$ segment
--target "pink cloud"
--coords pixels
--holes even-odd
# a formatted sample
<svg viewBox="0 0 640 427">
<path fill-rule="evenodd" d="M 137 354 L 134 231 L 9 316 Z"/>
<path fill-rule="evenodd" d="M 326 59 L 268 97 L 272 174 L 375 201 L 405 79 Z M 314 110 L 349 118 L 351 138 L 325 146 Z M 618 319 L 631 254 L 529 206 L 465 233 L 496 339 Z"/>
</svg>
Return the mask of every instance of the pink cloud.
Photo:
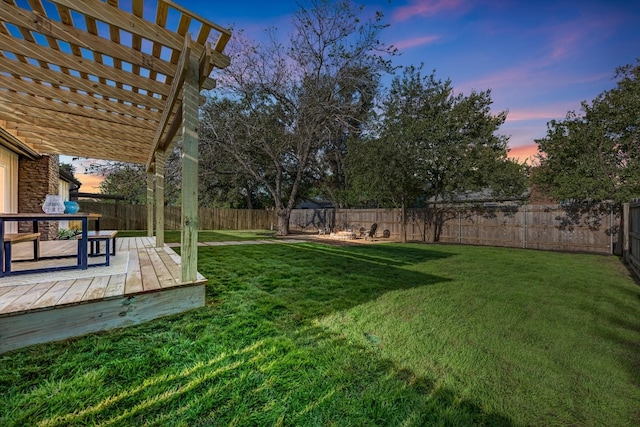
<svg viewBox="0 0 640 427">
<path fill-rule="evenodd" d="M 466 92 L 473 90 L 485 90 L 489 88 L 494 89 L 504 87 L 508 87 L 516 85 L 522 86 L 524 83 L 528 84 L 532 83 L 532 70 L 527 66 L 516 67 L 499 71 L 495 73 L 483 76 L 476 80 L 462 83 L 456 86 L 457 89 L 461 89 Z"/>
<path fill-rule="evenodd" d="M 504 92 L 510 91 L 515 93 L 519 93 L 527 88 L 548 89 L 553 88 L 592 83 L 609 79 L 612 77 L 612 72 L 585 75 L 581 76 L 573 74 L 554 72 L 542 65 L 538 62 L 528 62 L 515 67 L 504 69 L 494 73 L 481 76 L 477 79 L 457 84 L 455 84 L 456 90 L 467 93 L 473 90 L 480 90 L 492 89 L 495 96 L 497 91 Z M 567 109 L 579 110 L 581 100 L 577 100 L 574 105 Z"/>
<path fill-rule="evenodd" d="M 530 164 L 534 161 L 535 157 L 538 153 L 538 146 L 534 143 L 511 148 L 507 154 L 507 157 L 513 159 L 517 160 L 518 162 L 522 162 L 526 161 Z"/>
<path fill-rule="evenodd" d="M 408 6 L 398 8 L 391 18 L 395 21 L 404 21 L 417 16 L 433 16 L 445 11 L 457 9 L 464 4 L 464 0 L 412 0 Z"/>
<path fill-rule="evenodd" d="M 548 56 L 548 62 L 554 62 L 564 59 L 578 52 L 590 49 L 597 42 L 609 36 L 612 30 L 623 24 L 625 18 L 616 13 L 612 14 L 597 15 L 597 18 L 591 17 L 584 17 L 560 24 L 550 25 L 539 29 L 540 33 L 545 35 L 548 39 L 550 52 Z"/>
<path fill-rule="evenodd" d="M 580 102 L 566 102 L 561 104 L 549 105 L 543 107 L 526 109 L 510 110 L 507 117 L 507 122 L 515 122 L 533 120 L 542 120 L 561 119 L 565 117 L 567 112 L 571 110 L 577 111 L 580 106 Z"/>
<path fill-rule="evenodd" d="M 565 58 L 575 52 L 575 47 L 581 43 L 585 36 L 585 33 L 581 34 L 577 32 L 572 33 L 559 35 L 552 42 L 552 47 L 551 52 L 549 56 L 553 61 Z"/>
<path fill-rule="evenodd" d="M 401 40 L 392 45 L 400 50 L 407 49 L 432 43 L 440 38 L 440 36 L 424 36 L 422 37 L 417 37 L 409 39 Z"/>
</svg>

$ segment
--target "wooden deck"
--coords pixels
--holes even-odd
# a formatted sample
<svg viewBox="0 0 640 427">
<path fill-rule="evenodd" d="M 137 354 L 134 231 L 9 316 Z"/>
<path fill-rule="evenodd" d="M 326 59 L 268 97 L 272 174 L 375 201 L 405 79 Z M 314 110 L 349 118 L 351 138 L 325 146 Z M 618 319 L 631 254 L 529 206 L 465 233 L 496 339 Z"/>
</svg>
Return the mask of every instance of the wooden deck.
<svg viewBox="0 0 640 427">
<path fill-rule="evenodd" d="M 0 353 L 38 343 L 60 340 L 93 332 L 131 325 L 196 308 L 204 305 L 206 279 L 199 274 L 196 283 L 181 284 L 180 257 L 170 247 L 155 248 L 155 238 L 138 238 L 120 238 L 116 240 L 117 246 L 116 255 L 111 257 L 111 265 L 90 267 L 86 270 L 69 270 L 56 273 L 19 275 L 0 278 Z M 46 256 L 76 253 L 77 241 L 72 241 L 41 242 L 41 256 Z M 63 265 L 75 263 L 75 257 L 35 262 L 12 262 L 12 270 L 27 269 L 52 264 Z M 14 260 L 28 259 L 33 252 L 29 242 L 14 245 Z M 104 262 L 104 257 L 92 257 L 88 264 Z"/>
</svg>

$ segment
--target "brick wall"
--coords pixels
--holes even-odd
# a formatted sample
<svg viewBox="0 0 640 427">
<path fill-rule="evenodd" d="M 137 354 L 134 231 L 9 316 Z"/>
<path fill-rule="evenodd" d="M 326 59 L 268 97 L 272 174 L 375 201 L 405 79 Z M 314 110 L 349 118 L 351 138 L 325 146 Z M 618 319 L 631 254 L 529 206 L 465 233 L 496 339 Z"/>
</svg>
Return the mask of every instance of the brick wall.
<svg viewBox="0 0 640 427">
<path fill-rule="evenodd" d="M 47 194 L 59 194 L 59 155 L 45 155 L 40 158 L 35 160 L 30 160 L 21 158 L 19 161 L 18 192 L 18 212 L 42 212 L 42 206 Z M 57 237 L 58 229 L 58 222 L 40 222 L 38 230 L 42 233 L 41 240 L 52 240 Z M 32 229 L 32 222 L 19 222 L 19 232 L 30 232 Z"/>
</svg>

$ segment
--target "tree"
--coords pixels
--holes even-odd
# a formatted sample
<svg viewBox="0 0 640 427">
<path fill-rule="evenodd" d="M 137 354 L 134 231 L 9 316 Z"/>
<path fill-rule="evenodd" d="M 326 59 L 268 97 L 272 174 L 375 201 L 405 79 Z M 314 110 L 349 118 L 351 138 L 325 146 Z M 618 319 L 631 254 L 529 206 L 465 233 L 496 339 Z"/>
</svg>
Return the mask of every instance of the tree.
<svg viewBox="0 0 640 427">
<path fill-rule="evenodd" d="M 215 145 L 205 142 L 201 138 L 200 151 L 199 183 L 200 187 L 199 194 L 201 206 L 210 207 L 220 207 L 244 209 L 260 209 L 273 207 L 268 194 L 261 185 L 239 167 L 233 158 L 223 151 L 219 150 L 213 151 Z M 215 121 L 217 117 L 209 117 L 208 129 L 219 128 Z M 203 139 L 211 143 L 211 138 Z M 200 135 L 205 135 L 206 131 L 202 131 Z M 223 121 L 219 126 L 224 126 Z"/>
<path fill-rule="evenodd" d="M 59 168 L 65 172 L 69 175 L 73 177 L 75 177 L 75 174 L 76 170 L 75 166 L 69 163 L 64 163 L 64 162 L 59 164 Z"/>
<path fill-rule="evenodd" d="M 390 66 L 381 55 L 389 51 L 378 40 L 383 27 L 380 14 L 363 21 L 349 1 L 312 0 L 309 8 L 302 7 L 293 17 L 294 32 L 287 47 L 277 41 L 275 32 L 270 32 L 270 41 L 260 46 L 238 36 L 231 46 L 231 65 L 222 73 L 219 86 L 226 91 L 226 96 L 212 99 L 203 110 L 202 142 L 211 146 L 211 153 L 219 153 L 271 195 L 278 218 L 278 234 L 288 235 L 290 213 L 299 197 L 317 182 L 332 182 L 341 172 L 341 158 L 345 135 L 356 133 L 358 127 L 371 106 L 381 73 L 388 71 Z M 340 177 L 335 182 L 340 186 Z"/>
<path fill-rule="evenodd" d="M 423 77 L 419 67 L 410 66 L 394 79 L 381 107 L 382 114 L 379 130 L 375 138 L 350 153 L 349 167 L 354 190 L 382 202 L 388 201 L 403 209 L 403 228 L 405 207 L 442 202 L 453 202 L 465 192 L 490 189 L 495 197 L 521 196 L 526 187 L 524 166 L 507 159 L 507 137 L 496 133 L 505 120 L 507 112 L 491 115 L 490 107 L 492 103 L 490 91 L 474 92 L 467 96 L 461 94 L 455 95 L 450 81 L 437 80 L 434 73 Z M 438 239 L 437 225 L 443 222 L 436 216 L 433 239 Z M 434 207 L 436 214 L 443 212 Z"/>
<path fill-rule="evenodd" d="M 616 87 L 600 94 L 590 103 L 582 101 L 582 114 L 578 114 L 573 111 L 568 112 L 564 120 L 552 120 L 547 125 L 547 136 L 537 140 L 539 165 L 532 178 L 539 187 L 557 200 L 577 202 L 586 206 L 596 206 L 606 201 L 612 201 L 618 204 L 640 196 L 640 59 L 637 64 L 620 67 L 616 70 Z"/>
<path fill-rule="evenodd" d="M 147 180 L 147 175 L 144 165 L 126 163 L 122 162 L 110 162 L 107 164 L 95 164 L 91 166 L 89 170 L 93 173 L 104 175 L 104 180 L 99 184 L 100 193 L 104 194 L 124 196 L 125 200 L 132 204 L 142 204 L 146 203 Z"/>
<path fill-rule="evenodd" d="M 147 196 L 147 174 L 145 165 L 122 162 L 104 161 L 92 163 L 88 169 L 89 173 L 100 175 L 105 177 L 99 186 L 100 194 L 121 195 L 128 203 L 135 204 L 145 204 Z M 176 172 L 176 164 L 178 168 L 180 164 L 179 158 L 178 147 L 168 155 L 165 170 L 165 204 L 170 205 L 175 204 L 179 199 L 180 195 L 179 168 L 177 174 Z"/>
</svg>

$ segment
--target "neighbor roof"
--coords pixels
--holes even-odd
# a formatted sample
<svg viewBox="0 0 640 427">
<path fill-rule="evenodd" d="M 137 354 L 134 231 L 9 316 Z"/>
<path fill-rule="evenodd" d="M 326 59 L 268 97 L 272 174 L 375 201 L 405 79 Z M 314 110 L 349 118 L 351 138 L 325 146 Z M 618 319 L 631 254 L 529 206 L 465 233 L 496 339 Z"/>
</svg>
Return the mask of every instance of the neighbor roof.
<svg viewBox="0 0 640 427">
<path fill-rule="evenodd" d="M 112 0 L 19 0 L 0 0 L 0 125 L 38 153 L 58 154 L 148 164 L 152 163 L 156 149 L 167 149 L 179 129 L 180 118 L 174 121 L 174 116 L 181 113 L 181 88 L 189 53 L 200 58 L 200 87 L 210 89 L 216 84 L 208 77 L 214 67 L 223 68 L 229 64 L 229 58 L 222 53 L 230 37 L 229 31 L 169 0 Z"/>
</svg>

